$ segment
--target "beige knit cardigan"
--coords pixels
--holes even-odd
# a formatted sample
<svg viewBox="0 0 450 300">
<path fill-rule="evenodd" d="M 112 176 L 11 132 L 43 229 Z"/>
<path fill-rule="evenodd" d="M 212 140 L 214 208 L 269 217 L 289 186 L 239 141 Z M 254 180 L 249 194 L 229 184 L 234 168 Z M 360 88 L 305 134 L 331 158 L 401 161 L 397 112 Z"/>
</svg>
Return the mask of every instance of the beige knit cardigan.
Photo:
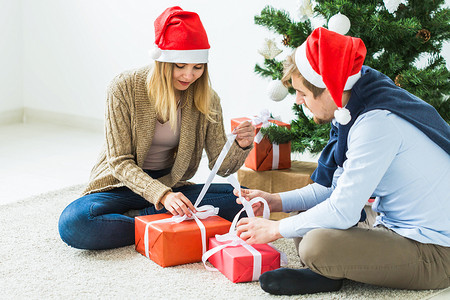
<svg viewBox="0 0 450 300">
<path fill-rule="evenodd" d="M 142 68 L 125 72 L 117 76 L 108 87 L 105 117 L 105 126 L 106 140 L 97 162 L 91 172 L 89 183 L 82 195 L 109 190 L 117 187 L 126 186 L 136 193 L 155 205 L 157 209 L 164 208 L 160 202 L 161 197 L 173 187 L 189 184 L 188 180 L 194 176 L 198 168 L 204 148 L 208 158 L 211 170 L 226 141 L 220 99 L 214 91 L 211 103 L 211 108 L 218 112 L 214 122 L 207 121 L 204 115 L 198 111 L 193 103 L 193 92 L 190 87 L 183 98 L 180 138 L 174 164 L 170 173 L 156 180 L 147 175 L 142 169 L 145 157 L 151 145 L 157 119 L 154 104 L 148 96 L 146 85 L 146 79 L 151 67 L 147 66 Z M 238 144 L 234 143 L 217 174 L 224 176 L 236 172 L 242 165 L 250 150 L 240 148 Z"/>
</svg>

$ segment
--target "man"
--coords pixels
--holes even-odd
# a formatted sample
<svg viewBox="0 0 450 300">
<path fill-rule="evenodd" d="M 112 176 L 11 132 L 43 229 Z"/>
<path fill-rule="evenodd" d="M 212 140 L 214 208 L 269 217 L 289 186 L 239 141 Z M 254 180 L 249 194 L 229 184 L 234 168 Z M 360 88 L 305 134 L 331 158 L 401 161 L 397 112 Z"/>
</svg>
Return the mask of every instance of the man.
<svg viewBox="0 0 450 300">
<path fill-rule="evenodd" d="M 267 200 L 272 211 L 304 211 L 297 215 L 277 221 L 254 218 L 244 218 L 237 224 L 238 235 L 249 243 L 267 243 L 282 237 L 288 238 L 303 237 L 298 248 L 301 261 L 305 269 L 280 269 L 264 273 L 260 278 L 261 287 L 269 293 L 292 295 L 340 290 L 344 278 L 360 282 L 394 288 L 411 289 L 435 289 L 449 287 L 450 280 L 450 127 L 430 105 L 398 87 L 387 77 L 379 72 L 363 65 L 366 49 L 361 39 L 338 34 L 323 28 L 317 28 L 286 62 L 283 82 L 292 84 L 296 92 L 296 104 L 304 104 L 311 110 L 317 123 L 332 122 L 330 140 L 319 158 L 318 167 L 312 175 L 314 183 L 301 189 L 277 194 L 271 194 L 256 190 L 243 190 L 244 197 L 249 200 L 259 195 Z M 375 223 L 368 229 L 355 226 L 367 201 L 370 196 L 377 197 L 371 208 L 377 213 Z M 261 207 L 257 203 L 253 208 L 257 215 L 261 215 Z"/>
</svg>

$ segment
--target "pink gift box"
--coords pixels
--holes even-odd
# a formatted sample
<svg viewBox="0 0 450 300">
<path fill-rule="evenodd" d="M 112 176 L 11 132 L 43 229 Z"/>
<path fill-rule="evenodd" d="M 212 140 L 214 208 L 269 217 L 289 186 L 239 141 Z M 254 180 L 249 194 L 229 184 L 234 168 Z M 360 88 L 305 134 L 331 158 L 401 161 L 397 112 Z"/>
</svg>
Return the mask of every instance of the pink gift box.
<svg viewBox="0 0 450 300">
<path fill-rule="evenodd" d="M 234 283 L 241 282 L 248 282 L 252 281 L 253 273 L 253 255 L 246 249 L 242 246 L 229 246 L 214 254 L 207 260 L 231 281 Z M 280 266 L 280 253 L 276 250 L 267 244 L 255 244 L 251 246 L 261 253 L 262 261 L 261 274 L 268 271 L 278 269 Z M 215 237 L 209 238 L 209 249 L 225 244 L 230 242 L 218 242 Z"/>
</svg>

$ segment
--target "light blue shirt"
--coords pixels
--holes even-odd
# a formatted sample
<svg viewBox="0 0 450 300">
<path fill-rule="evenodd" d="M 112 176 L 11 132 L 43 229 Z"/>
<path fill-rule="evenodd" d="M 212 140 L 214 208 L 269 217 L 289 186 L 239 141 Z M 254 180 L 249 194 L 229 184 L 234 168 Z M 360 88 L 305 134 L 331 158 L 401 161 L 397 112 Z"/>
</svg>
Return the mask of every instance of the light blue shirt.
<svg viewBox="0 0 450 300">
<path fill-rule="evenodd" d="M 371 196 L 377 197 L 371 208 L 378 213 L 375 225 L 381 224 L 403 236 L 424 243 L 430 243 L 450 247 L 450 156 L 413 125 L 387 110 L 374 110 L 359 116 L 350 130 L 348 137 L 347 159 L 341 167 L 336 170 L 331 189 L 315 183 L 302 188 L 280 194 L 284 212 L 308 210 L 297 215 L 280 220 L 279 230 L 282 236 L 288 238 L 302 236 L 312 229 L 319 228 L 348 229 L 359 221 L 361 211 Z"/>
</svg>

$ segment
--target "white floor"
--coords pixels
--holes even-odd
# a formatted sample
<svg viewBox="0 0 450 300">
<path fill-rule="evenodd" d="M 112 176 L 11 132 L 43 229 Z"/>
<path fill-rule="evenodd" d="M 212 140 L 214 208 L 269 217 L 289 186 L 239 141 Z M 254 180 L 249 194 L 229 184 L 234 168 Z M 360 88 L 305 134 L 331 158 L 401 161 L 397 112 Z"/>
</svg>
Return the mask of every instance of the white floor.
<svg viewBox="0 0 450 300">
<path fill-rule="evenodd" d="M 0 204 L 10 203 L 30 196 L 73 185 L 87 182 L 91 168 L 95 162 L 104 140 L 102 132 L 95 132 L 67 126 L 41 123 L 32 123 L 26 124 L 0 125 L 0 184 L 1 188 L 0 197 Z M 207 160 L 203 158 L 198 172 L 191 181 L 201 183 L 205 182 L 209 174 L 207 166 Z M 213 182 L 227 182 L 222 178 L 216 176 Z"/>
<path fill-rule="evenodd" d="M 2 188 L 0 194 L 0 205 L 20 200 L 30 196 L 73 185 L 87 182 L 90 170 L 96 159 L 103 142 L 103 133 L 59 125 L 40 123 L 32 123 L 30 124 L 17 124 L 0 126 L 0 184 Z M 192 181 L 200 183 L 205 182 L 209 174 L 207 166 L 207 159 L 203 158 L 198 171 Z M 450 299 L 450 288 L 429 299 L 437 300 Z M 227 182 L 217 175 L 213 182 Z"/>
</svg>

